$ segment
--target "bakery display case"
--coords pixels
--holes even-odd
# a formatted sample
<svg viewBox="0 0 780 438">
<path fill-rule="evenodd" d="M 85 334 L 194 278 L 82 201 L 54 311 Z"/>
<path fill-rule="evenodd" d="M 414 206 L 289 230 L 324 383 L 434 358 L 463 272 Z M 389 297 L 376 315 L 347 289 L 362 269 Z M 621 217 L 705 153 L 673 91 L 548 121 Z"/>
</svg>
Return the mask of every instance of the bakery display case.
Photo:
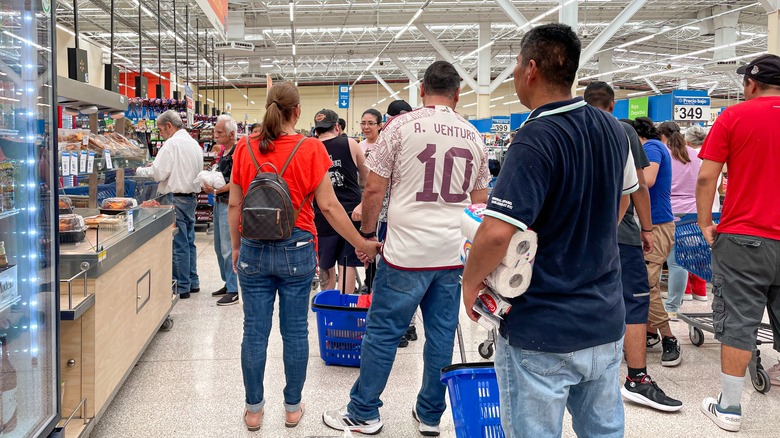
<svg viewBox="0 0 780 438">
<path fill-rule="evenodd" d="M 103 209 L 73 208 L 72 215 L 82 220 L 68 218 L 67 226 L 80 228 L 82 223 L 86 226 L 83 240 L 59 244 L 60 303 L 61 327 L 62 408 L 63 416 L 73 416 L 66 429 L 66 436 L 87 436 L 95 423 L 101 416 L 161 326 L 168 329 L 172 323 L 167 317 L 178 299 L 172 293 L 172 246 L 175 211 L 167 206 L 135 206 L 135 199 L 107 199 L 106 206 L 114 207 L 111 214 L 102 213 Z"/>
<path fill-rule="evenodd" d="M 0 184 L 0 437 L 27 437 L 48 436 L 59 419 L 58 316 L 56 253 L 58 243 L 55 225 L 57 221 L 55 172 L 56 128 L 53 106 L 55 93 L 52 45 L 53 12 L 49 3 L 14 0 L 4 0 L 0 5 L 0 47 Z"/>
</svg>

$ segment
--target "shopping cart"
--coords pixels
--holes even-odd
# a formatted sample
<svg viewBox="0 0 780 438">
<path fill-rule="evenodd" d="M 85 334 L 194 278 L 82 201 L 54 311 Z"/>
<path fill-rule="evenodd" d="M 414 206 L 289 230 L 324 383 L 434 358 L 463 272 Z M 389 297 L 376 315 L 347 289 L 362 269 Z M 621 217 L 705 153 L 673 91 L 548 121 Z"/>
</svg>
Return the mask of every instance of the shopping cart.
<svg viewBox="0 0 780 438">
<path fill-rule="evenodd" d="M 709 282 L 712 280 L 711 259 L 712 255 L 710 246 L 705 240 L 697 223 L 697 214 L 690 214 L 682 217 L 676 224 L 675 231 L 675 250 L 677 263 L 683 268 Z M 773 335 L 770 325 L 761 323 L 759 327 L 756 343 L 756 347 L 753 352 L 753 356 L 748 368 L 753 386 L 759 393 L 767 393 L 771 388 L 771 382 L 767 373 L 762 366 L 759 346 L 765 343 L 773 343 Z M 704 344 L 704 331 L 714 334 L 713 313 L 679 313 L 678 318 L 689 326 L 689 337 L 693 345 L 698 347 Z M 718 223 L 720 219 L 720 213 L 713 213 L 713 222 Z"/>
</svg>

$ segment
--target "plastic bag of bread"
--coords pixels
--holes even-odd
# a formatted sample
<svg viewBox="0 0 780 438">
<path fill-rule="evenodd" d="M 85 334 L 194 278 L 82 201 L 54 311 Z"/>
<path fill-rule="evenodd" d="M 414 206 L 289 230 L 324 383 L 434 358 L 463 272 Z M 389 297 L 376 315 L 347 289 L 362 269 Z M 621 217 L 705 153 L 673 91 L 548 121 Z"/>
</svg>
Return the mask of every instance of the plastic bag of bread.
<svg viewBox="0 0 780 438">
<path fill-rule="evenodd" d="M 67 214 L 59 216 L 59 229 L 60 233 L 65 232 L 84 231 L 86 228 L 85 222 L 83 217 L 79 215 L 75 214 Z"/>
<path fill-rule="evenodd" d="M 100 208 L 101 210 L 122 211 L 137 207 L 137 202 L 134 198 L 114 197 L 112 198 L 107 198 L 102 201 Z"/>
<path fill-rule="evenodd" d="M 197 183 L 202 185 L 207 184 L 216 189 L 222 188 L 227 184 L 222 173 L 216 170 L 208 171 L 203 170 L 199 173 L 197 178 L 192 182 Z"/>
</svg>

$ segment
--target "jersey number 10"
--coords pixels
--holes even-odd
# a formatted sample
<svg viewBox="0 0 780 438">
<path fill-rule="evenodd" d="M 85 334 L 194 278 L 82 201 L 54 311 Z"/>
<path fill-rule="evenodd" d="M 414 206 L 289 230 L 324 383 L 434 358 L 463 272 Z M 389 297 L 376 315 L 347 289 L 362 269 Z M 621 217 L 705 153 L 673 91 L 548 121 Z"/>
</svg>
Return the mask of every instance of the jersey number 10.
<svg viewBox="0 0 780 438">
<path fill-rule="evenodd" d="M 468 196 L 467 192 L 473 169 L 473 155 L 470 150 L 464 148 L 454 147 L 447 150 L 444 156 L 443 169 L 439 170 L 437 167 L 437 161 L 434 156 L 438 147 L 434 144 L 427 144 L 426 148 L 416 156 L 425 166 L 423 190 L 416 193 L 416 200 L 423 202 L 437 202 L 439 195 L 446 203 L 456 203 L 464 201 Z M 454 168 L 454 163 L 456 158 L 461 158 L 466 160 L 465 170 L 460 193 L 450 193 L 450 188 L 452 184 L 452 175 Z M 438 170 L 441 172 L 442 177 L 441 180 L 442 184 L 438 194 L 434 189 L 434 181 Z"/>
</svg>

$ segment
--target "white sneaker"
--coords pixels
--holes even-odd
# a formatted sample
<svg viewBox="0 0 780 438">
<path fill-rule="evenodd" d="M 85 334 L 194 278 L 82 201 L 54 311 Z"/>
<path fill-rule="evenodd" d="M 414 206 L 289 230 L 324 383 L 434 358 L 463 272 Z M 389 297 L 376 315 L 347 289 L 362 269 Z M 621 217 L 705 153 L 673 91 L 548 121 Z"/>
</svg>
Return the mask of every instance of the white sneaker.
<svg viewBox="0 0 780 438">
<path fill-rule="evenodd" d="M 731 406 L 726 409 L 721 408 L 719 405 L 718 400 L 712 397 L 706 397 L 701 404 L 701 411 L 719 427 L 728 431 L 737 432 L 740 430 L 741 416 L 741 406 Z"/>
<path fill-rule="evenodd" d="M 683 297 L 682 301 L 692 301 L 693 299 L 693 298 L 692 294 L 684 294 Z"/>
<path fill-rule="evenodd" d="M 369 435 L 373 435 L 377 434 L 381 431 L 383 424 L 380 418 L 366 421 L 358 420 L 353 417 L 349 414 L 346 405 L 342 409 L 338 410 L 326 411 L 323 415 L 323 422 L 329 427 L 336 430 L 354 432 Z"/>
<path fill-rule="evenodd" d="M 418 417 L 416 412 L 416 408 L 412 410 L 413 417 L 419 424 L 419 432 L 424 436 L 440 436 L 440 429 L 438 425 L 434 426 L 423 423 Z"/>
<path fill-rule="evenodd" d="M 692 294 L 693 300 L 702 301 L 706 302 L 708 299 L 707 295 L 702 295 Z"/>
<path fill-rule="evenodd" d="M 668 312 L 668 316 L 671 321 L 679 321 L 677 312 Z"/>
</svg>

